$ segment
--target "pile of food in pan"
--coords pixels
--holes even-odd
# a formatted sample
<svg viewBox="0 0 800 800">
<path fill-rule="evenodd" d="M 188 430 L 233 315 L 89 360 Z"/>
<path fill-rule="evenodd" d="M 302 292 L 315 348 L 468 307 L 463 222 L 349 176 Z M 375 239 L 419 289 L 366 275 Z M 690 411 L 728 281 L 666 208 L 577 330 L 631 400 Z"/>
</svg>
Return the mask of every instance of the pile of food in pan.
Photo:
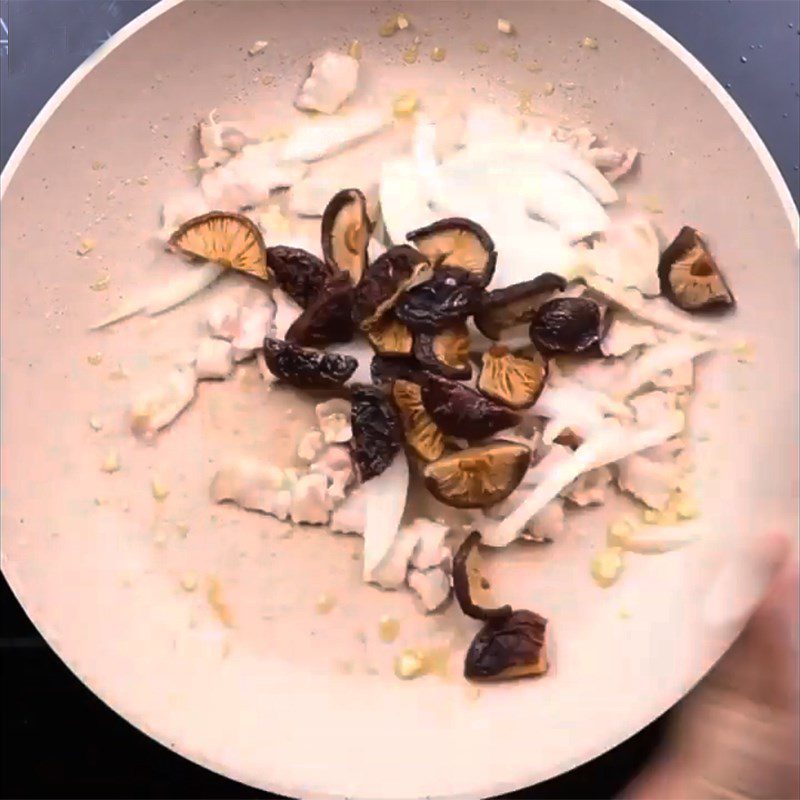
<svg viewBox="0 0 800 800">
<path fill-rule="evenodd" d="M 442 608 L 452 591 L 465 614 L 485 622 L 467 653 L 465 672 L 468 678 L 499 678 L 544 672 L 545 619 L 530 611 L 480 607 L 472 602 L 466 561 L 478 542 L 499 548 L 518 538 L 546 541 L 551 538 L 543 521 L 556 498 L 569 496 L 580 507 L 614 479 L 620 488 L 663 514 L 674 508 L 675 487 L 662 475 L 686 424 L 677 391 L 648 391 L 676 366 L 714 348 L 712 336 L 685 314 L 732 308 L 735 300 L 700 233 L 686 226 L 660 256 L 655 277 L 662 294 L 677 310 L 636 298 L 597 271 L 592 239 L 584 243 L 587 268 L 575 270 L 572 281 L 551 272 L 498 288 L 489 287 L 499 258 L 490 232 L 467 218 L 444 218 L 407 233 L 407 244 L 396 244 L 370 259 L 372 227 L 363 193 L 346 188 L 332 198 L 322 214 L 322 259 L 302 248 L 266 243 L 258 226 L 242 213 L 212 212 L 186 221 L 168 240 L 172 250 L 271 282 L 300 309 L 280 336 L 273 325 L 256 354 L 266 377 L 294 386 L 349 415 L 346 437 L 333 438 L 348 454 L 353 475 L 341 481 L 338 502 L 360 519 L 342 528 L 365 536 L 365 578 L 391 589 L 408 580 L 430 612 Z M 462 530 L 473 529 L 452 557 L 444 539 L 451 531 L 429 519 L 400 527 L 408 486 L 408 462 L 434 498 L 449 507 L 466 510 Z M 385 502 L 394 490 L 400 514 L 381 514 L 370 522 L 369 502 Z M 573 376 L 607 366 L 615 367 L 602 386 Z M 614 563 L 597 563 L 598 579 L 613 579 Z M 372 349 L 365 366 L 363 347 L 348 353 L 348 345 L 365 340 Z M 237 487 L 215 493 L 215 499 L 237 499 Z M 294 520 L 336 524 L 336 509 L 317 520 Z M 662 341 L 654 334 L 659 327 L 673 333 Z M 613 477 L 608 465 L 623 465 Z M 435 587 L 424 584 L 435 573 Z M 242 476 L 227 474 L 228 484 Z"/>
</svg>

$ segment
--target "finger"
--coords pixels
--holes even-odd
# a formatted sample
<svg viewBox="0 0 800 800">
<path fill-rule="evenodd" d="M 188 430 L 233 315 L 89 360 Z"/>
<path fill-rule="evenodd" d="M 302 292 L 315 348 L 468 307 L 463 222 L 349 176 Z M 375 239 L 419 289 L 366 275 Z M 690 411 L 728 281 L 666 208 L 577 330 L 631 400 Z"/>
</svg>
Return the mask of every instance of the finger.
<svg viewBox="0 0 800 800">
<path fill-rule="evenodd" d="M 721 634 L 727 629 L 740 627 L 755 609 L 791 547 L 788 537 L 780 532 L 771 532 L 749 540 L 742 546 L 734 549 L 707 590 L 702 609 L 703 619 L 708 628 L 717 634 Z"/>
<path fill-rule="evenodd" d="M 713 685 L 734 693 L 750 701 L 776 709 L 792 709 L 796 705 L 798 694 L 798 657 L 797 638 L 798 616 L 798 565 L 796 552 L 785 556 L 768 586 L 761 601 L 734 644 L 712 673 L 708 681 Z"/>
</svg>

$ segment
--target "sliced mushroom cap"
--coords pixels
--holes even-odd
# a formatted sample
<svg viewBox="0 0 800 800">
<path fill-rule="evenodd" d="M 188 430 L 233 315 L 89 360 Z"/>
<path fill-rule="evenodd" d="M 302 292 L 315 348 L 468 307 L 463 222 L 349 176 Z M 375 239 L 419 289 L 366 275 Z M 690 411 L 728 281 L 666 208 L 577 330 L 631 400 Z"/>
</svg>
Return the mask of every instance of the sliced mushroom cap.
<svg viewBox="0 0 800 800">
<path fill-rule="evenodd" d="M 366 199 L 359 189 L 346 189 L 337 193 L 329 202 L 323 214 L 321 224 L 323 253 L 327 262 L 349 274 L 354 285 L 360 281 L 368 263 L 367 248 L 371 232 L 371 224 L 367 214 Z"/>
<path fill-rule="evenodd" d="M 258 228 L 252 221 L 243 215 L 220 212 L 211 212 L 189 220 L 178 228 L 169 239 L 169 247 L 184 254 L 214 262 L 265 280 L 269 277 L 265 244 Z"/>
<path fill-rule="evenodd" d="M 548 667 L 545 641 L 547 620 L 534 612 L 526 610 L 518 610 L 499 620 L 489 620 L 475 637 L 466 654 L 464 676 L 471 680 L 501 680 L 540 675 L 546 672 Z"/>
<path fill-rule="evenodd" d="M 407 356 L 411 354 L 413 349 L 413 336 L 410 330 L 401 322 L 395 318 L 390 311 L 384 315 L 381 319 L 371 325 L 365 332 L 367 339 L 378 355 L 387 356 Z"/>
<path fill-rule="evenodd" d="M 479 543 L 481 534 L 477 531 L 472 531 L 463 542 L 457 551 L 453 559 L 452 573 L 454 594 L 462 611 L 466 616 L 483 621 L 504 619 L 512 613 L 512 609 L 510 605 L 494 608 L 486 608 L 479 606 L 473 601 L 470 577 L 469 558 Z"/>
<path fill-rule="evenodd" d="M 499 345 L 491 348 L 483 355 L 481 370 L 477 385 L 480 392 L 512 408 L 519 409 L 530 407 L 535 403 L 544 387 L 548 372 L 548 362 L 533 348 L 529 349 L 530 355 L 514 354 L 505 347 Z"/>
<path fill-rule="evenodd" d="M 470 359 L 470 340 L 469 331 L 464 321 L 456 323 L 444 330 L 434 334 L 419 333 L 414 336 L 414 353 L 419 363 L 445 377 L 457 380 L 465 380 L 470 378 L 472 373 L 472 365 Z"/>
<path fill-rule="evenodd" d="M 372 386 L 357 386 L 351 393 L 352 410 L 351 415 L 351 424 L 353 436 L 349 444 L 351 455 L 359 477 L 362 482 L 377 476 L 387 469 L 400 449 L 403 438 L 402 424 L 396 411 L 387 397 L 379 388 Z"/>
<path fill-rule="evenodd" d="M 443 457 L 427 465 L 424 471 L 425 486 L 442 503 L 458 508 L 478 508 L 490 506 L 506 498 L 520 483 L 529 465 L 531 453 L 527 447 L 518 443 L 498 440 L 482 446 L 466 449 Z"/>
<path fill-rule="evenodd" d="M 447 218 L 408 233 L 406 238 L 413 243 L 434 267 L 456 267 L 469 271 L 480 286 L 487 286 L 494 272 L 497 256 L 493 241 L 484 228 L 469 219 L 461 218 Z"/>
<path fill-rule="evenodd" d="M 400 415 L 405 433 L 406 442 L 420 458 L 428 462 L 436 460 L 442 456 L 445 446 L 444 436 L 425 410 L 421 396 L 421 387 L 417 384 L 408 380 L 398 379 L 392 384 L 392 397 Z"/>
<path fill-rule="evenodd" d="M 563 277 L 550 273 L 544 273 L 531 280 L 512 285 L 506 288 L 494 290 L 483 295 L 480 308 L 475 314 L 474 318 L 476 326 L 487 337 L 496 340 L 500 338 L 503 330 L 528 322 L 532 319 L 537 309 L 551 292 L 565 290 L 567 283 Z"/>
<path fill-rule="evenodd" d="M 324 285 L 333 275 L 332 267 L 311 253 L 300 248 L 281 246 L 267 248 L 267 265 L 274 275 L 278 286 L 297 303 L 303 308 L 307 308 L 322 290 Z"/>
<path fill-rule="evenodd" d="M 352 341 L 354 329 L 352 318 L 352 285 L 348 276 L 341 273 L 331 278 L 324 284 L 315 298 L 289 328 L 286 334 L 287 341 L 304 346 L 324 346 L 328 344 Z"/>
<path fill-rule="evenodd" d="M 558 354 L 579 354 L 588 351 L 599 343 L 603 335 L 603 314 L 599 305 L 592 300 L 581 297 L 555 298 L 545 303 L 535 312 L 530 328 L 530 337 L 537 349 L 547 356 Z"/>
<path fill-rule="evenodd" d="M 463 320 L 478 308 L 483 289 L 474 282 L 471 273 L 461 268 L 445 267 L 435 270 L 432 278 L 417 285 L 406 287 L 396 303 L 395 313 L 412 331 L 420 333 L 435 333 Z"/>
<path fill-rule="evenodd" d="M 389 357 L 374 355 L 370 365 L 370 373 L 372 382 L 377 385 L 388 387 L 397 379 L 412 381 L 424 380 L 423 367 L 414 357 Z"/>
<path fill-rule="evenodd" d="M 363 328 L 367 327 L 384 313 L 402 291 L 409 287 L 412 277 L 416 281 L 430 278 L 430 273 L 426 272 L 421 276 L 421 271 L 427 264 L 425 257 L 412 247 L 405 245 L 390 248 L 369 265 L 355 291 L 354 304 L 354 317 Z"/>
<path fill-rule="evenodd" d="M 305 349 L 294 344 L 277 339 L 267 338 L 264 342 L 264 354 L 267 367 L 278 378 L 300 388 L 309 389 L 331 389 L 340 387 L 351 377 L 358 365 L 358 361 L 350 356 Z"/>
<path fill-rule="evenodd" d="M 491 400 L 473 389 L 458 382 L 430 374 L 426 376 L 423 387 L 422 398 L 427 412 L 446 435 L 472 440 L 484 439 L 500 431 L 517 425 L 520 421 L 519 415 L 510 409 Z"/>
<path fill-rule="evenodd" d="M 685 225 L 673 242 L 666 249 L 659 260 L 658 273 L 662 292 L 673 304 L 686 311 L 695 312 L 734 307 L 735 303 L 734 297 L 716 262 L 698 231 Z"/>
</svg>

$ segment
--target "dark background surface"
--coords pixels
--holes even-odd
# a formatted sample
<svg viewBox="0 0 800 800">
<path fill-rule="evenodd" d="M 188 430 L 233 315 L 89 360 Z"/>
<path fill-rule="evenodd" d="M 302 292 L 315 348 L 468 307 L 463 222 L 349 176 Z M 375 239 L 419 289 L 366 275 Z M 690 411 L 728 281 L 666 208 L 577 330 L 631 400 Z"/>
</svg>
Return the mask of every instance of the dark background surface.
<svg viewBox="0 0 800 800">
<path fill-rule="evenodd" d="M 135 730 L 102 703 L 75 678 L 43 642 L 2 579 L 0 586 L 0 791 L 3 798 L 233 798 L 272 797 L 227 780 L 182 759 Z M 630 4 L 659 24 L 698 57 L 727 89 L 754 124 L 778 163 L 796 203 L 800 200 L 800 87 L 800 3 L 795 0 L 637 0 Z M 0 104 L 0 154 L 3 166 L 29 124 L 54 91 L 78 65 L 113 33 L 155 3 L 150 0 L 0 0 Z M 609 798 L 617 795 L 662 740 L 669 720 L 667 715 L 609 753 L 561 777 L 506 798 Z"/>
</svg>

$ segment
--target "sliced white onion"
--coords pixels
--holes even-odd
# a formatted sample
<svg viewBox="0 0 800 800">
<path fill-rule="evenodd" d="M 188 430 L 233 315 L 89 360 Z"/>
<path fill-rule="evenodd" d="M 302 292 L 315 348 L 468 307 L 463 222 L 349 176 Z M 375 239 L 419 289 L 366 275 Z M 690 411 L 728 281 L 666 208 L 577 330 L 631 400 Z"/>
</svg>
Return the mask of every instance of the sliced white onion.
<svg viewBox="0 0 800 800">
<path fill-rule="evenodd" d="M 601 275 L 585 273 L 583 277 L 588 286 L 614 304 L 623 308 L 636 318 L 664 329 L 679 333 L 685 333 L 704 338 L 718 338 L 719 334 L 713 327 L 698 321 L 673 306 L 664 298 L 645 299 L 637 289 L 623 288 Z"/>
<path fill-rule="evenodd" d="M 666 370 L 672 369 L 691 361 L 695 358 L 716 349 L 717 344 L 707 339 L 699 340 L 687 335 L 683 335 L 646 349 L 633 363 L 622 379 L 619 385 L 615 387 L 615 397 L 622 399 L 627 398 Z"/>
<path fill-rule="evenodd" d="M 383 111 L 375 109 L 358 110 L 343 116 L 328 117 L 299 125 L 282 145 L 279 157 L 279 162 L 314 162 L 357 143 L 376 134 L 388 126 L 391 120 Z"/>
<path fill-rule="evenodd" d="M 389 552 L 397 536 L 405 508 L 409 481 L 409 472 L 407 459 L 405 453 L 401 451 L 395 457 L 391 465 L 381 474 L 365 482 L 362 490 L 365 496 L 366 518 L 364 537 L 364 558 L 363 569 L 364 579 L 369 581 L 373 572 Z"/>
<path fill-rule="evenodd" d="M 568 485 L 584 472 L 619 460 L 631 454 L 655 446 L 680 433 L 686 423 L 682 412 L 675 412 L 670 420 L 661 426 L 653 428 L 627 427 L 612 420 L 590 435 L 577 449 L 570 458 L 552 470 L 522 503 L 500 523 L 483 529 L 482 541 L 489 546 L 502 547 L 516 539 L 529 520 Z"/>
<path fill-rule="evenodd" d="M 152 316 L 173 308 L 188 300 L 211 284 L 225 271 L 225 267 L 210 262 L 200 266 L 188 268 L 179 275 L 145 292 L 138 293 L 124 302 L 112 313 L 91 327 L 92 331 L 100 329 L 142 312 Z"/>
</svg>

